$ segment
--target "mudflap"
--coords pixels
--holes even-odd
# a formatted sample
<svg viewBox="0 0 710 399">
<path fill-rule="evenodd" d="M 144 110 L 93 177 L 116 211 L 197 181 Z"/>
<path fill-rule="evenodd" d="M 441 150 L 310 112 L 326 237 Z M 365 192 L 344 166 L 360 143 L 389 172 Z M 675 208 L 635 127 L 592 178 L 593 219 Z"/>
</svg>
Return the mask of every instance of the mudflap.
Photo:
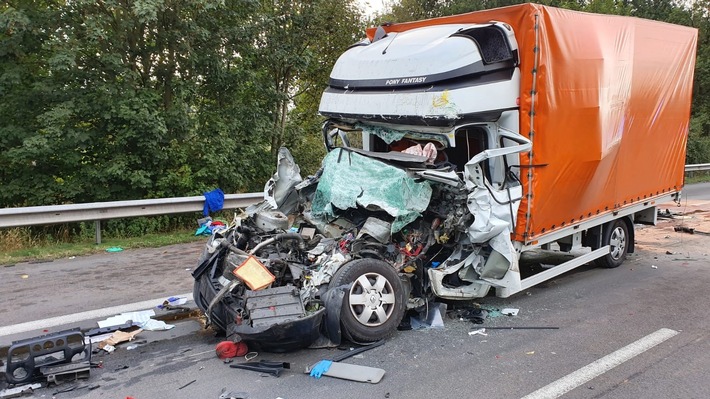
<svg viewBox="0 0 710 399">
<path fill-rule="evenodd" d="M 341 328 L 340 317 L 345 294 L 349 287 L 349 285 L 343 285 L 328 290 L 324 296 L 323 299 L 325 305 L 326 313 L 324 327 L 326 337 L 336 346 L 340 345 L 341 341 Z"/>
</svg>

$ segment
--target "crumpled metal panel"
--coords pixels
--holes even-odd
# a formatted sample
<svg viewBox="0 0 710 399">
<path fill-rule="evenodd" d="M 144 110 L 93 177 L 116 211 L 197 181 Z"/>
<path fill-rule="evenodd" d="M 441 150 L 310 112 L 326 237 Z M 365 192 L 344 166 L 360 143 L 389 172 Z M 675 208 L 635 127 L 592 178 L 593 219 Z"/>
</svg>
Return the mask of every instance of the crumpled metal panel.
<svg viewBox="0 0 710 399">
<path fill-rule="evenodd" d="M 264 201 L 250 206 L 246 210 L 249 215 L 254 215 L 260 212 L 273 209 L 277 209 L 285 214 L 289 214 L 296 208 L 299 199 L 298 194 L 293 188 L 303 181 L 300 172 L 300 168 L 287 148 L 281 147 L 279 150 L 277 160 L 277 170 L 269 181 L 265 184 L 264 191 Z"/>
</svg>

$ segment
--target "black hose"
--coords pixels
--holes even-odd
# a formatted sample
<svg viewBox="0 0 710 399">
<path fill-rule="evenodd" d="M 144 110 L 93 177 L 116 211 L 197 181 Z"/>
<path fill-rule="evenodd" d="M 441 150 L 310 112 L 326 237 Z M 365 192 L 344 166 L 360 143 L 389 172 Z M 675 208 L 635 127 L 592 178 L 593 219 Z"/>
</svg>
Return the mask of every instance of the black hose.
<svg viewBox="0 0 710 399">
<path fill-rule="evenodd" d="M 304 250 L 306 249 L 306 244 L 302 236 L 298 233 L 282 233 L 277 235 L 273 238 L 277 241 L 282 242 L 290 240 L 294 240 L 298 241 L 299 249 Z"/>
</svg>

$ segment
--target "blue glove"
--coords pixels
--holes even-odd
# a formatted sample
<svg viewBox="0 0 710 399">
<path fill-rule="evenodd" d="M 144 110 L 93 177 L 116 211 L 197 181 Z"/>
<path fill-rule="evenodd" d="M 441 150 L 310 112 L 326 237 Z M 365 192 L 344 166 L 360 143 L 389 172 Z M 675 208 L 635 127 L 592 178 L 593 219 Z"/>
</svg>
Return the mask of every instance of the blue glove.
<svg viewBox="0 0 710 399">
<path fill-rule="evenodd" d="M 332 361 L 328 360 L 321 360 L 314 366 L 309 375 L 318 379 L 319 378 L 325 373 L 328 371 L 332 363 Z"/>
</svg>

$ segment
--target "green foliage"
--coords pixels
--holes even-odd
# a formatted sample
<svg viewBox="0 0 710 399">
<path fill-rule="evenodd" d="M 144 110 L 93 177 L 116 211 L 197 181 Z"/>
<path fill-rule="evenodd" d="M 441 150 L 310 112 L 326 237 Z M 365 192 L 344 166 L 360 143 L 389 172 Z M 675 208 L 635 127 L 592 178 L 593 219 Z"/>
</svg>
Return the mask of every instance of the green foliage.
<svg viewBox="0 0 710 399">
<path fill-rule="evenodd" d="M 273 170 L 276 150 L 283 144 L 296 145 L 307 158 L 315 153 L 305 145 L 319 135 L 316 104 L 336 57 L 359 37 L 363 26 L 353 0 L 326 1 L 236 0 L 9 0 L 0 5 L 0 139 L 0 206 L 24 206 L 196 195 L 218 186 L 227 192 L 260 190 Z M 128 234 L 133 228 L 110 222 L 109 227 Z M 147 232 L 152 222 L 141 222 Z"/>
<path fill-rule="evenodd" d="M 273 171 L 276 151 L 281 144 L 290 147 L 305 176 L 318 170 L 323 152 L 318 104 L 333 64 L 344 48 L 361 39 L 365 21 L 353 0 L 8 0 L 0 3 L 0 147 L 0 207 L 40 205 L 196 195 L 220 186 L 225 192 L 259 191 Z M 671 0 L 543 0 L 544 4 L 591 12 L 630 15 L 698 27 L 699 41 L 688 162 L 710 162 L 710 0 L 679 2 Z M 376 16 L 375 21 L 400 22 L 517 4 L 521 0 L 402 0 L 394 2 L 387 14 Z M 106 233 L 120 236 L 162 231 L 189 222 L 179 218 L 153 218 L 105 222 Z M 92 236 L 93 224 L 75 224 L 31 233 L 61 239 L 67 235 Z"/>
</svg>

